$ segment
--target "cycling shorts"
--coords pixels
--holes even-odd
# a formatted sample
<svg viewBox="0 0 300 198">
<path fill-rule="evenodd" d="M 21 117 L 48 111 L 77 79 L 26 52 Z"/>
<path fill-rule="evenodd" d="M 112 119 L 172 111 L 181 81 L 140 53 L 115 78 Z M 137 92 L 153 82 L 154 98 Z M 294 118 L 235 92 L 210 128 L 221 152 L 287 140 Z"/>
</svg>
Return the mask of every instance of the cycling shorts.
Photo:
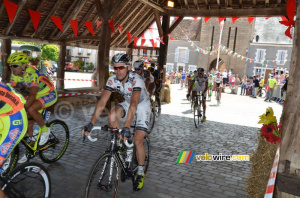
<svg viewBox="0 0 300 198">
<path fill-rule="evenodd" d="M 149 134 L 151 132 L 148 130 L 149 122 L 150 122 L 151 106 L 150 100 L 145 100 L 138 104 L 136 112 L 136 118 L 137 116 L 136 125 L 136 130 L 139 130 L 144 131 Z M 123 118 L 126 118 L 127 116 L 130 104 L 126 101 L 123 102 L 118 104 L 123 110 L 124 114 Z"/>
<path fill-rule="evenodd" d="M 208 82 L 208 87 L 211 87 L 213 83 L 212 82 Z"/>
<path fill-rule="evenodd" d="M 46 108 L 51 106 L 56 103 L 58 96 L 57 98 L 57 94 L 56 90 L 54 90 L 44 95 L 37 95 L 37 100 L 41 102 L 43 104 L 43 108 Z"/>
<path fill-rule="evenodd" d="M 27 130 L 27 123 L 28 125 L 27 115 L 25 110 L 24 108 L 19 111 L 13 115 L 0 117 L 0 136 L 1 134 L 0 141 L 0 166 L 3 166 L 2 165 L 5 160 L 9 155 L 14 148 L 21 140 L 25 134 Z M 2 169 L 0 169 L 0 174 L 2 171 Z"/>
</svg>

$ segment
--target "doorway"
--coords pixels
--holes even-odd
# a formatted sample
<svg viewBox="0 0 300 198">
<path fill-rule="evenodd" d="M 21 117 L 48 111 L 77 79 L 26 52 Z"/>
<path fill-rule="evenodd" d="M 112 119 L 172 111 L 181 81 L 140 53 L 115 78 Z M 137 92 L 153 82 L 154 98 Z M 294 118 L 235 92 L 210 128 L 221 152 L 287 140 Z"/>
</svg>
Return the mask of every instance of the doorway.
<svg viewBox="0 0 300 198">
<path fill-rule="evenodd" d="M 218 69 L 222 72 L 226 69 L 226 65 L 224 61 L 223 60 L 219 58 L 219 62 Z M 218 59 L 214 59 L 210 64 L 209 69 L 209 73 L 212 69 L 216 70 L 217 60 Z"/>
</svg>

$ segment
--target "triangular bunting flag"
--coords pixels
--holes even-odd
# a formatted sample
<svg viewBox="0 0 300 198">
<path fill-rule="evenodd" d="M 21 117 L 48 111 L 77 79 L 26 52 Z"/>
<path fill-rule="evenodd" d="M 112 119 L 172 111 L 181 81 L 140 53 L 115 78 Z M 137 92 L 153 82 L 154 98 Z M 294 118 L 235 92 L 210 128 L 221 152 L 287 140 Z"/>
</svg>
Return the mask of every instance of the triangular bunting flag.
<svg viewBox="0 0 300 198">
<path fill-rule="evenodd" d="M 194 20 L 197 21 L 197 18 L 199 17 L 193 17 Z"/>
<path fill-rule="evenodd" d="M 177 16 L 176 15 L 175 21 L 177 21 L 179 17 Z"/>
<path fill-rule="evenodd" d="M 141 50 L 143 46 L 146 41 L 146 39 L 141 39 L 141 43 L 140 48 Z"/>
<path fill-rule="evenodd" d="M 128 44 L 130 44 L 131 40 L 131 36 L 130 32 L 127 31 L 126 34 L 127 32 L 127 36 Z"/>
<path fill-rule="evenodd" d="M 251 24 L 254 19 L 254 17 L 248 17 L 248 23 Z"/>
<path fill-rule="evenodd" d="M 239 17 L 232 17 L 232 19 L 233 25 L 235 22 Z"/>
<path fill-rule="evenodd" d="M 223 17 L 219 17 L 219 23 L 220 23 L 225 19 L 227 18 Z"/>
<path fill-rule="evenodd" d="M 255 59 L 250 59 L 250 63 L 252 63 L 254 60 Z"/>
<path fill-rule="evenodd" d="M 151 43 L 154 50 L 155 45 L 154 47 L 155 43 L 154 45 L 154 40 L 152 39 L 150 39 L 150 43 Z"/>
<path fill-rule="evenodd" d="M 118 24 L 118 29 L 120 34 L 121 34 L 123 27 L 122 26 Z"/>
<path fill-rule="evenodd" d="M 93 25 L 92 27 L 92 22 L 90 21 L 84 21 L 84 23 L 87 28 L 92 35 L 95 36 L 94 34 Z"/>
<path fill-rule="evenodd" d="M 211 17 L 204 17 L 205 24 Z"/>
<path fill-rule="evenodd" d="M 30 15 L 35 31 L 37 30 L 39 23 L 41 15 L 41 13 L 30 9 L 28 9 Z"/>
<path fill-rule="evenodd" d="M 288 21 L 288 19 L 284 16 L 281 17 L 282 21 Z"/>
<path fill-rule="evenodd" d="M 103 21 L 98 21 L 96 22 L 97 26 L 96 29 L 97 29 L 101 26 L 102 22 Z"/>
<path fill-rule="evenodd" d="M 3 0 L 3 2 L 5 6 L 9 19 L 10 24 L 12 23 L 14 19 L 18 8 L 18 4 L 13 3 L 7 0 Z"/>
<path fill-rule="evenodd" d="M 172 35 L 168 34 L 168 36 L 170 40 L 174 40 L 174 38 L 170 36 Z"/>
<path fill-rule="evenodd" d="M 114 19 L 109 19 L 111 20 L 108 20 L 109 25 L 113 33 L 115 33 L 114 25 L 113 20 Z"/>
<path fill-rule="evenodd" d="M 77 37 L 78 31 L 78 21 L 76 20 L 70 20 L 70 24 L 72 28 L 73 32 L 75 36 L 76 37 Z"/>
<path fill-rule="evenodd" d="M 137 36 L 134 36 L 134 44 L 135 48 L 137 48 L 137 44 L 138 38 Z"/>
<path fill-rule="evenodd" d="M 265 17 L 266 20 L 272 17 Z"/>
<path fill-rule="evenodd" d="M 165 43 L 163 41 L 163 37 L 159 38 L 155 38 L 160 41 L 160 43 L 164 44 L 165 46 Z"/>
<path fill-rule="evenodd" d="M 53 16 L 50 16 L 50 17 L 53 22 L 57 27 L 58 28 L 59 28 L 62 33 L 63 30 L 63 26 L 62 25 L 61 18 Z"/>
</svg>

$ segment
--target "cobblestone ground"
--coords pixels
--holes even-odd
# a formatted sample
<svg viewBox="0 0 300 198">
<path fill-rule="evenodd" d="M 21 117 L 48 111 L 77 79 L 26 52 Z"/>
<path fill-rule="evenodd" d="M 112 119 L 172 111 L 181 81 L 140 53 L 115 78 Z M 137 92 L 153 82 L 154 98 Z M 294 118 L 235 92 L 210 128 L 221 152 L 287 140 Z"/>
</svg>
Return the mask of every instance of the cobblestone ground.
<svg viewBox="0 0 300 198">
<path fill-rule="evenodd" d="M 266 107 L 271 106 L 279 117 L 283 107 L 275 103 L 265 103 L 262 98 L 254 99 L 249 97 L 224 93 L 222 97 L 221 106 L 217 107 L 214 99 L 207 103 L 207 120 L 197 130 L 194 126 L 192 114 L 189 103 L 185 98 L 186 89 L 179 89 L 179 85 L 172 85 L 172 104 L 162 105 L 162 113 L 161 118 L 157 123 L 150 136 L 151 142 L 151 153 L 149 170 L 146 176 L 144 188 L 138 192 L 132 191 L 132 183 L 130 179 L 124 183 L 120 183 L 119 192 L 119 197 L 223 197 L 246 197 L 246 185 L 251 166 L 251 162 L 199 162 L 194 158 L 190 164 L 176 164 L 180 151 L 196 151 L 196 154 L 245 154 L 251 155 L 251 152 L 257 147 L 258 116 L 264 112 Z M 49 165 L 41 162 L 50 172 L 52 187 L 52 197 L 58 198 L 70 197 L 74 198 L 83 197 L 85 184 L 90 170 L 96 160 L 104 151 L 108 143 L 105 138 L 109 137 L 104 133 L 98 134 L 98 142 L 82 143 L 80 128 L 89 121 L 95 105 L 87 105 L 80 107 L 76 107 L 74 115 L 69 112 L 61 111 L 67 117 L 72 119 L 64 118 L 70 129 L 70 144 L 64 156 L 58 162 Z M 107 124 L 107 118 L 101 117 L 98 124 Z M 33 161 L 41 161 L 36 157 Z M 53 114 L 51 119 L 56 119 Z"/>
</svg>

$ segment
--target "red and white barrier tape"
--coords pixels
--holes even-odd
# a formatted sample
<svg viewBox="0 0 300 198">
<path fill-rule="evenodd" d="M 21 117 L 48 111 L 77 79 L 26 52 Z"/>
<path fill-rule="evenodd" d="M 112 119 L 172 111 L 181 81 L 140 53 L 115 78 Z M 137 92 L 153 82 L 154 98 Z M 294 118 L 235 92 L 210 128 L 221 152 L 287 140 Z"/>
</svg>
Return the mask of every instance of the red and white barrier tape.
<svg viewBox="0 0 300 198">
<path fill-rule="evenodd" d="M 102 93 L 102 90 L 98 91 L 100 92 L 91 92 L 77 93 L 70 93 L 58 94 L 58 97 L 75 96 L 84 95 L 93 95 Z"/>
<path fill-rule="evenodd" d="M 275 185 L 276 178 L 278 167 L 279 160 L 279 156 L 280 146 L 278 146 L 278 150 L 277 148 L 276 154 L 273 165 L 271 171 L 267 187 L 264 198 L 273 198 L 273 194 Z"/>
<path fill-rule="evenodd" d="M 94 82 L 98 80 L 81 79 L 65 79 L 55 78 L 51 80 L 56 81 L 60 80 L 69 81 L 85 81 Z"/>
</svg>

